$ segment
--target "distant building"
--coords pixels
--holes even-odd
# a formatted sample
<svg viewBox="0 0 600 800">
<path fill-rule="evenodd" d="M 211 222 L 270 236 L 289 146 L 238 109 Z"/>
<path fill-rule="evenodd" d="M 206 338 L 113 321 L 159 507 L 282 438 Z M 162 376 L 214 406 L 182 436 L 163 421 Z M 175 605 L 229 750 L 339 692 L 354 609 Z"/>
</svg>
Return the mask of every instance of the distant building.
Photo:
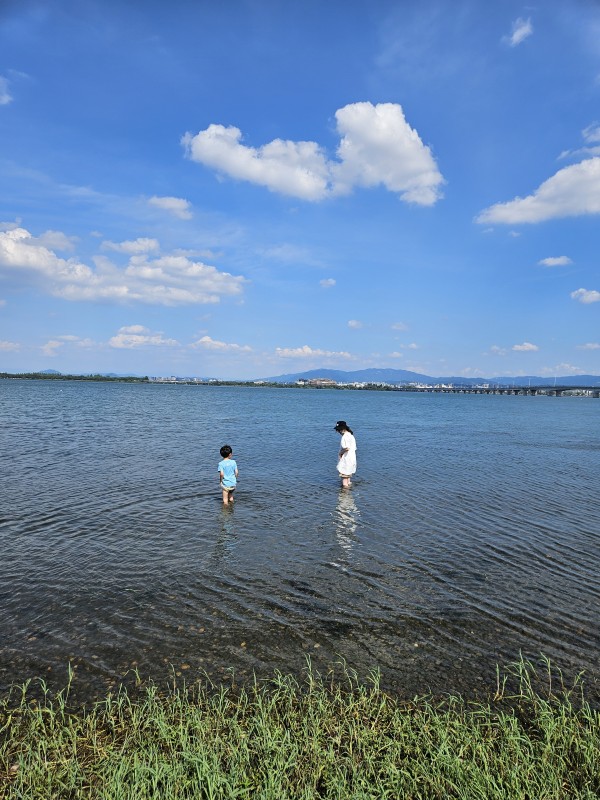
<svg viewBox="0 0 600 800">
<path fill-rule="evenodd" d="M 314 378 L 309 380 L 307 385 L 318 388 L 325 388 L 330 387 L 337 386 L 337 382 L 335 380 L 326 378 Z"/>
</svg>

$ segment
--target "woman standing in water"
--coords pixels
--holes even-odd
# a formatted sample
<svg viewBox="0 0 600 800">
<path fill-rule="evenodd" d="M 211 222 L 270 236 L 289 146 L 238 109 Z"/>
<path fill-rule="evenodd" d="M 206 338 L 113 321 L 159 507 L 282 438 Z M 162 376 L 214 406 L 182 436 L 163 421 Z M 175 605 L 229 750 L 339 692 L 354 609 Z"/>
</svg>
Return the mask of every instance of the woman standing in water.
<svg viewBox="0 0 600 800">
<path fill-rule="evenodd" d="M 348 488 L 351 486 L 351 477 L 356 471 L 357 462 L 356 461 L 356 441 L 352 431 L 344 420 L 341 420 L 336 423 L 335 430 L 342 435 L 338 459 L 337 468 L 342 480 L 342 488 Z"/>
</svg>

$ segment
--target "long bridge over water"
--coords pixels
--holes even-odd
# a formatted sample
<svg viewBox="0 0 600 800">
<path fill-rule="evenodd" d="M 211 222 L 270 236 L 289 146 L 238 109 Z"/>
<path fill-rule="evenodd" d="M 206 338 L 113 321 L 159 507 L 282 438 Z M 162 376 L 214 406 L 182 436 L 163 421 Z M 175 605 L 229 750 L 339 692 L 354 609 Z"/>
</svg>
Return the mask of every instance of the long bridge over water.
<svg viewBox="0 0 600 800">
<path fill-rule="evenodd" d="M 525 386 L 481 386 L 440 385 L 436 386 L 416 386 L 396 387 L 403 391 L 437 393 L 501 395 L 534 396 L 550 396 L 559 397 L 564 395 L 571 396 L 582 396 L 600 398 L 600 386 L 535 385 Z"/>
</svg>

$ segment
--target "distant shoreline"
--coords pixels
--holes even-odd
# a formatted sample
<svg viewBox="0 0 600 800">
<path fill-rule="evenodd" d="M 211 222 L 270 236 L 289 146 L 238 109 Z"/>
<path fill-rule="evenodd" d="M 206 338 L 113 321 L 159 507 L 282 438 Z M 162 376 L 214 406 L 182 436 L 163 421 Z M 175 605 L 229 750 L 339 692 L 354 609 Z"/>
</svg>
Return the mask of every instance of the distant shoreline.
<svg viewBox="0 0 600 800">
<path fill-rule="evenodd" d="M 291 382 L 283 382 L 263 380 L 250 380 L 246 381 L 234 380 L 178 378 L 151 378 L 147 376 L 118 376 L 97 374 L 77 375 L 54 373 L 14 373 L 0 372 L 0 379 L 11 380 L 36 380 L 122 383 L 208 387 L 223 386 L 235 386 L 251 388 L 304 389 L 333 389 L 338 390 L 403 392 L 437 394 L 467 394 L 560 397 L 579 397 L 600 398 L 600 390 L 599 386 L 540 385 L 517 386 L 485 384 L 481 385 L 439 384 L 397 384 L 361 382 L 351 383 L 340 383 L 333 381 L 316 381 L 302 380 Z"/>
</svg>

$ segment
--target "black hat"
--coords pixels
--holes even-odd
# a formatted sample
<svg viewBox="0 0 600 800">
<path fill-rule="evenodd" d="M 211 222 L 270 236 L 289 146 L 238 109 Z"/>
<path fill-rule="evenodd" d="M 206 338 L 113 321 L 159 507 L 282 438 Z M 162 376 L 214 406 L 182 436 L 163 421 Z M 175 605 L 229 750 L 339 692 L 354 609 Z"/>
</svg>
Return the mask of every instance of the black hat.
<svg viewBox="0 0 600 800">
<path fill-rule="evenodd" d="M 338 432 L 341 430 L 346 430 L 348 426 L 346 422 L 342 420 L 338 420 L 336 424 L 334 429 Z"/>
</svg>

